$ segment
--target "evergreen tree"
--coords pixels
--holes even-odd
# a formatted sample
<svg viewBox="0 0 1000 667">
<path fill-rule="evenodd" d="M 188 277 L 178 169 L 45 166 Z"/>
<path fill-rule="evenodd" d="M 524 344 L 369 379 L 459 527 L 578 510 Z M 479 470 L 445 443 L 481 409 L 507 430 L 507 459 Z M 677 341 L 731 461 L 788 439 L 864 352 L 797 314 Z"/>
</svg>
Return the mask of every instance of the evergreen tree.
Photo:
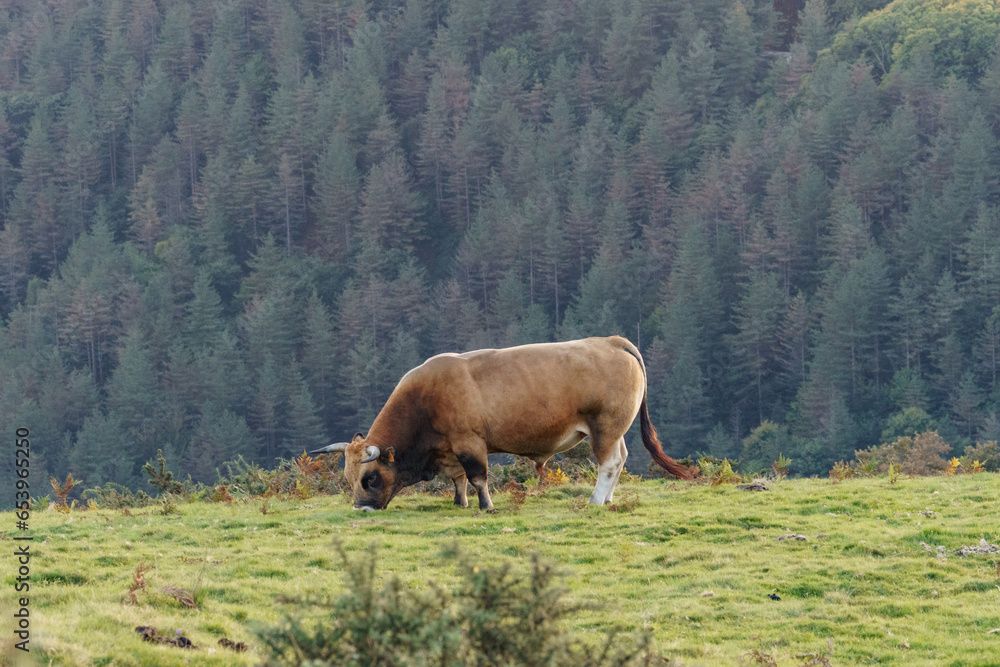
<svg viewBox="0 0 1000 667">
<path fill-rule="evenodd" d="M 314 291 L 307 302 L 304 313 L 303 347 L 300 359 L 306 381 L 312 396 L 317 401 L 319 410 L 326 423 L 330 422 L 334 410 L 333 399 L 336 390 L 333 386 L 336 370 L 336 353 L 334 341 L 334 329 L 332 319 L 327 308 Z"/>
<path fill-rule="evenodd" d="M 76 478 L 89 485 L 99 486 L 111 482 L 137 488 L 136 470 L 138 457 L 122 455 L 127 452 L 134 452 L 127 431 L 116 418 L 105 416 L 96 409 L 93 414 L 86 418 L 69 453 L 69 468 Z"/>
<path fill-rule="evenodd" d="M 222 314 L 221 301 L 217 292 L 212 285 L 208 274 L 203 270 L 198 273 L 193 288 L 193 298 L 187 305 L 187 316 L 185 320 L 184 332 L 188 347 L 193 350 L 197 350 L 214 345 L 222 329 Z"/>
<path fill-rule="evenodd" d="M 185 457 L 181 462 L 182 468 L 187 471 L 195 482 L 210 484 L 217 479 L 224 463 L 236 460 L 237 456 L 256 451 L 254 436 L 244 418 L 207 400 L 201 407 L 198 424 L 195 429 Z"/>
<path fill-rule="evenodd" d="M 964 275 L 966 279 L 965 287 L 970 301 L 979 312 L 988 312 L 1000 304 L 1000 217 L 995 210 L 980 203 L 975 220 L 961 249 L 961 258 L 965 266 Z"/>
<path fill-rule="evenodd" d="M 108 381 L 107 392 L 108 419 L 118 423 L 131 442 L 130 450 L 136 463 L 140 463 L 152 458 L 158 445 L 158 436 L 163 426 L 160 421 L 161 392 L 153 356 L 149 348 L 146 337 L 140 330 L 134 329 L 127 333 L 118 353 L 118 364 Z"/>
<path fill-rule="evenodd" d="M 267 461 L 271 461 L 282 453 L 279 449 L 282 434 L 280 427 L 281 414 L 285 405 L 285 391 L 273 356 L 265 351 L 262 357 L 262 362 L 255 379 L 253 401 L 251 407 L 252 422 L 255 434 L 263 444 L 261 454 Z"/>
<path fill-rule="evenodd" d="M 382 162 L 374 166 L 367 176 L 361 197 L 360 216 L 360 234 L 364 243 L 378 250 L 411 250 L 419 239 L 422 231 L 422 222 L 417 215 L 419 203 L 417 197 L 411 188 L 409 173 L 401 155 L 391 155 Z"/>
<path fill-rule="evenodd" d="M 827 47 L 831 39 L 830 20 L 826 0 L 806 0 L 804 7 L 801 12 L 799 26 L 795 29 L 798 40 L 805 46 L 810 58 L 814 60 L 818 52 Z"/>
<path fill-rule="evenodd" d="M 286 435 L 283 444 L 286 454 L 297 455 L 302 451 L 307 451 L 322 446 L 327 439 L 323 425 L 319 416 L 307 383 L 297 371 L 290 379 L 291 388 L 288 406 Z"/>
<path fill-rule="evenodd" d="M 721 64 L 720 71 L 719 91 L 725 99 L 747 104 L 752 98 L 757 66 L 758 37 L 746 8 L 742 2 L 735 2 L 724 17 L 724 30 L 719 47 L 718 56 Z"/>
<path fill-rule="evenodd" d="M 317 162 L 314 187 L 315 197 L 314 209 L 317 217 L 317 236 L 324 249 L 324 255 L 334 259 L 343 260 L 351 248 L 354 237 L 360 197 L 360 177 L 351 151 L 343 134 L 335 130 L 331 135 L 324 151 Z"/>
<path fill-rule="evenodd" d="M 740 303 L 735 308 L 734 319 L 739 332 L 731 338 L 735 354 L 740 361 L 741 371 L 747 376 L 752 387 L 760 424 L 764 421 L 765 381 L 775 376 L 775 365 L 778 342 L 777 335 L 780 315 L 783 309 L 783 299 L 776 274 L 752 272 Z"/>
</svg>

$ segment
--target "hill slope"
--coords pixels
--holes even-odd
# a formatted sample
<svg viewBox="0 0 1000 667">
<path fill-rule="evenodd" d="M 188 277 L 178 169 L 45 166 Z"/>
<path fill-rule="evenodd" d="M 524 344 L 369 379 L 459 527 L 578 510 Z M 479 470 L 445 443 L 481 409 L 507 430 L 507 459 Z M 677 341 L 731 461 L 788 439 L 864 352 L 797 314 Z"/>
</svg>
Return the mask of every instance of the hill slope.
<svg viewBox="0 0 1000 667">
<path fill-rule="evenodd" d="M 399 496 L 387 511 L 371 514 L 352 511 L 342 496 L 270 501 L 265 515 L 260 502 L 225 504 L 190 503 L 165 516 L 153 508 L 131 511 L 39 512 L 32 515 L 32 646 L 41 661 L 57 664 L 183 664 L 191 655 L 176 648 L 143 644 L 132 628 L 149 624 L 172 636 L 178 628 L 196 644 L 199 664 L 252 664 L 260 660 L 251 622 L 275 623 L 287 609 L 274 601 L 278 595 L 336 594 L 344 588 L 331 540 L 336 536 L 355 557 L 373 541 L 381 545 L 376 573 L 422 588 L 432 579 L 446 586 L 456 580 L 454 567 L 438 555 L 453 540 L 487 565 L 511 560 L 523 571 L 532 552 L 562 567 L 572 599 L 595 605 L 572 622 L 577 629 L 650 628 L 662 652 L 689 665 L 730 664 L 752 649 L 768 652 L 782 664 L 799 664 L 794 654 L 827 653 L 832 639 L 834 664 L 988 664 L 1000 651 L 1000 622 L 998 554 L 960 557 L 953 552 L 963 546 L 1000 542 L 1000 475 L 981 474 L 952 477 L 848 480 L 837 485 L 825 480 L 783 480 L 765 492 L 644 480 L 619 487 L 640 501 L 632 513 L 584 506 L 576 499 L 590 492 L 581 486 L 549 487 L 544 497 L 532 495 L 516 514 L 507 494 L 498 494 L 499 516 L 453 507 L 447 498 L 417 494 Z M 154 564 L 137 606 L 122 604 L 138 563 Z M 158 590 L 168 584 L 193 591 L 199 607 L 190 610 Z M 254 650 L 241 656 L 214 646 L 221 637 L 248 642 Z M 13 575 L 5 568 L 3 586 L 13 586 Z M 786 534 L 803 534 L 807 540 L 777 539 Z M 12 514 L 3 513 L 2 525 L 13 525 Z"/>
</svg>

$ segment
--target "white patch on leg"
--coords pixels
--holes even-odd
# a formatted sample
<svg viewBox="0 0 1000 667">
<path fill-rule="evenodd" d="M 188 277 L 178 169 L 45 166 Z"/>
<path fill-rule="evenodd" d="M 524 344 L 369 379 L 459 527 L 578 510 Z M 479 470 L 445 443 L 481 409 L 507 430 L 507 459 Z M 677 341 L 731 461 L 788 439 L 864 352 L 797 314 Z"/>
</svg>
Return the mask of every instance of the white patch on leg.
<svg viewBox="0 0 1000 667">
<path fill-rule="evenodd" d="M 621 445 L 623 441 L 619 440 L 619 445 L 613 449 L 611 454 L 607 460 L 598 466 L 598 480 L 589 502 L 592 504 L 603 504 L 610 502 L 609 498 L 613 493 L 614 489 L 619 477 L 624 460 L 621 453 L 623 449 Z"/>
<path fill-rule="evenodd" d="M 605 505 L 613 502 L 614 493 L 622 471 L 623 471 L 628 454 L 624 439 L 625 438 L 619 439 L 618 450 L 621 458 L 613 481 L 604 501 Z"/>
</svg>

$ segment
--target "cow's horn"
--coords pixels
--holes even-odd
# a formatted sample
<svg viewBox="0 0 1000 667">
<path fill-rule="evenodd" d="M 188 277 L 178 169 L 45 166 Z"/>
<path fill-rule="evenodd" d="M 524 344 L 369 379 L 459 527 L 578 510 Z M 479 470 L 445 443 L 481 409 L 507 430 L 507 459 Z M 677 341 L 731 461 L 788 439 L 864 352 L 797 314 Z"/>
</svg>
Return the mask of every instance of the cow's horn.
<svg viewBox="0 0 1000 667">
<path fill-rule="evenodd" d="M 379 447 L 372 445 L 366 447 L 365 453 L 366 455 L 364 459 L 359 462 L 361 463 L 366 463 L 375 460 L 380 457 L 381 453 Z"/>
<path fill-rule="evenodd" d="M 334 452 L 344 452 L 350 443 L 344 442 L 340 442 L 338 443 L 334 443 L 322 448 L 309 452 L 310 455 L 329 453 Z"/>
</svg>

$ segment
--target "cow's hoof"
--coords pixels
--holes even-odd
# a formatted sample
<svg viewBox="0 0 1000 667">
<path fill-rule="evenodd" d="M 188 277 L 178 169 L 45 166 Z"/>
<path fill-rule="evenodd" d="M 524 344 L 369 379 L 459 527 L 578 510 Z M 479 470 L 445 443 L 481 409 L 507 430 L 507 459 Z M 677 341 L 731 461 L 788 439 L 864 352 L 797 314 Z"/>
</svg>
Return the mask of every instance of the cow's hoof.
<svg viewBox="0 0 1000 667">
<path fill-rule="evenodd" d="M 495 508 L 490 508 L 484 511 L 489 514 L 498 514 L 498 510 Z"/>
<path fill-rule="evenodd" d="M 359 509 L 364 512 L 374 512 L 375 510 L 373 507 L 369 506 L 363 506 L 359 508 L 355 508 L 355 509 Z"/>
</svg>

